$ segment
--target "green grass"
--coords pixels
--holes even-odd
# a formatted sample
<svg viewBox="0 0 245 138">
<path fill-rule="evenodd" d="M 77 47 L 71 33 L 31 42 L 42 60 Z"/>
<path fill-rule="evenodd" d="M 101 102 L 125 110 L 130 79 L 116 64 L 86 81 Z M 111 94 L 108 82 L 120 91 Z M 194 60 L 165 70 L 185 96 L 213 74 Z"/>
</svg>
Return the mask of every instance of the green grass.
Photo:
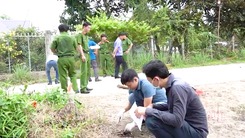
<svg viewBox="0 0 245 138">
<path fill-rule="evenodd" d="M 24 94 L 26 93 L 18 94 L 12 94 L 10 95 L 6 93 L 6 89 L 11 85 L 4 83 L 0 83 L 0 131 L 0 138 L 19 137 L 31 137 L 35 136 L 46 137 L 52 137 L 71 138 L 77 135 L 77 134 L 82 135 L 81 131 L 83 132 L 90 131 L 91 127 L 104 122 L 100 116 L 96 115 L 96 118 L 91 117 L 91 113 L 87 113 L 84 104 L 80 105 L 76 103 L 77 110 L 79 111 L 75 113 L 80 115 L 80 118 L 69 118 L 70 113 L 67 107 L 68 99 L 68 95 L 61 90 L 59 86 L 48 90 L 43 94 L 38 92 L 33 94 Z M 61 110 L 63 115 L 63 113 L 67 113 L 65 120 L 62 121 L 57 118 Z M 35 107 L 31 106 L 31 101 L 37 101 L 37 106 Z"/>
</svg>

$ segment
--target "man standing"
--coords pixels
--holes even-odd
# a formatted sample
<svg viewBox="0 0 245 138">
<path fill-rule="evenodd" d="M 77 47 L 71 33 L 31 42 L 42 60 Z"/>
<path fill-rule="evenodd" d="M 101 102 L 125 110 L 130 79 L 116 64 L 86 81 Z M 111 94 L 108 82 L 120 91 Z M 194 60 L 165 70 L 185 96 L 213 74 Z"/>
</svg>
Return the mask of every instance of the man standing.
<svg viewBox="0 0 245 138">
<path fill-rule="evenodd" d="M 80 68 L 81 72 L 80 77 L 80 92 L 83 93 L 91 93 L 89 92 L 93 89 L 90 89 L 87 87 L 89 79 L 90 65 L 90 59 L 89 50 L 88 41 L 88 37 L 87 33 L 89 32 L 91 28 L 91 24 L 88 22 L 84 22 L 83 24 L 83 28 L 82 32 L 76 35 L 76 39 L 79 47 L 80 46 L 81 46 L 82 52 L 82 59 L 80 63 Z"/>
<path fill-rule="evenodd" d="M 122 40 L 123 54 L 123 61 L 127 63 L 124 64 L 126 64 L 126 68 L 128 68 L 128 55 L 133 45 L 133 44 L 130 39 L 129 39 L 127 35 L 124 36 L 126 37 Z"/>
<path fill-rule="evenodd" d="M 58 28 L 60 32 L 60 35 L 56 37 L 55 38 L 52 43 L 50 49 L 51 47 L 51 51 L 58 56 L 58 71 L 60 76 L 61 88 L 65 91 L 67 91 L 67 76 L 69 76 L 72 84 L 73 89 L 77 94 L 79 91 L 77 85 L 76 78 L 75 61 L 75 57 L 74 57 L 76 49 L 78 50 L 81 55 L 82 53 L 82 51 L 80 47 L 77 47 L 76 41 L 75 38 L 74 38 L 68 34 L 69 27 L 67 25 L 61 24 Z"/>
<path fill-rule="evenodd" d="M 101 68 L 103 72 L 104 77 L 106 77 L 108 75 L 113 76 L 113 75 L 112 62 L 111 64 L 112 58 L 110 52 L 111 52 L 113 48 L 110 45 L 108 39 L 107 41 L 107 36 L 106 34 L 102 34 L 101 36 L 101 40 L 98 44 L 100 45 L 100 62 Z"/>
<path fill-rule="evenodd" d="M 207 118 L 205 110 L 198 96 L 195 91 L 191 86 L 181 79 L 176 77 L 172 74 L 170 74 L 166 65 L 162 61 L 158 60 L 152 60 L 143 67 L 143 71 L 145 74 L 149 82 L 151 82 L 155 87 L 166 88 L 167 100 L 168 100 L 167 104 L 152 104 L 146 108 L 147 107 L 138 107 L 135 111 L 136 117 L 142 115 L 146 116 L 146 120 L 145 120 L 147 128 L 158 138 L 202 138 L 206 138 L 208 134 Z"/>
<path fill-rule="evenodd" d="M 122 59 L 123 54 L 122 43 L 122 39 L 125 38 L 126 34 L 127 33 L 120 33 L 118 38 L 116 40 L 114 44 L 114 50 L 112 55 L 116 58 L 115 69 L 115 79 L 120 78 L 119 74 L 119 70 L 121 63 L 123 67 L 123 70 L 127 69 L 126 68 L 126 64 L 127 63 L 123 62 L 123 57 Z"/>
<path fill-rule="evenodd" d="M 98 49 L 93 50 L 95 49 L 89 49 L 90 58 L 92 67 L 94 71 L 95 81 L 96 82 L 101 81 L 101 79 L 99 79 L 98 72 L 97 63 L 96 58 L 97 52 L 98 54 Z M 89 42 L 89 47 L 98 45 L 94 42 L 95 41 L 89 40 L 88 44 Z M 91 73 L 90 71 L 89 78 L 90 83 L 92 81 L 91 77 Z"/>
<path fill-rule="evenodd" d="M 48 85 L 52 85 L 52 80 L 50 74 L 50 69 L 53 67 L 56 73 L 55 85 L 56 84 L 60 83 L 59 82 L 59 76 L 57 63 L 58 59 L 58 56 L 56 55 L 49 55 L 46 62 L 46 71 L 47 77 L 49 82 Z"/>
</svg>

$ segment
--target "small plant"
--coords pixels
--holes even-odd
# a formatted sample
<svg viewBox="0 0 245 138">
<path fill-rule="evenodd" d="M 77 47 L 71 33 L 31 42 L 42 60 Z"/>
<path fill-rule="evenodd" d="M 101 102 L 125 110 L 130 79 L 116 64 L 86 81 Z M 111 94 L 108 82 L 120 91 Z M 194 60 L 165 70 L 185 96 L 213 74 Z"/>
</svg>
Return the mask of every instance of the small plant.
<svg viewBox="0 0 245 138">
<path fill-rule="evenodd" d="M 13 70 L 13 72 L 14 72 L 12 77 L 11 79 L 12 83 L 19 83 L 21 84 L 26 83 L 32 81 L 32 79 L 33 79 L 30 71 L 28 67 L 27 69 L 27 67 L 23 65 L 18 65 L 20 66 L 15 66 Z"/>
</svg>

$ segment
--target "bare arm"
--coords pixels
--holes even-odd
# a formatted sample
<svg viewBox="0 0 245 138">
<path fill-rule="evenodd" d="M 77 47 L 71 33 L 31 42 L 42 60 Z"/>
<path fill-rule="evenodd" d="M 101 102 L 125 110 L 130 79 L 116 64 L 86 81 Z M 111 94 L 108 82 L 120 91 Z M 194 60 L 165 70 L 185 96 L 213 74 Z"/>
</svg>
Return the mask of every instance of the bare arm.
<svg viewBox="0 0 245 138">
<path fill-rule="evenodd" d="M 146 107 L 150 105 L 151 103 L 152 105 L 152 101 L 153 97 L 147 97 L 149 98 L 144 98 L 144 107 Z"/>
<path fill-rule="evenodd" d="M 77 49 L 81 56 L 84 56 L 83 49 L 81 45 L 79 44 L 78 43 L 78 48 Z"/>
<path fill-rule="evenodd" d="M 128 100 L 127 104 L 124 109 L 126 113 L 131 107 L 130 106 L 130 102 Z"/>
<path fill-rule="evenodd" d="M 133 43 L 131 43 L 128 49 L 128 51 L 130 51 L 133 45 Z"/>
</svg>

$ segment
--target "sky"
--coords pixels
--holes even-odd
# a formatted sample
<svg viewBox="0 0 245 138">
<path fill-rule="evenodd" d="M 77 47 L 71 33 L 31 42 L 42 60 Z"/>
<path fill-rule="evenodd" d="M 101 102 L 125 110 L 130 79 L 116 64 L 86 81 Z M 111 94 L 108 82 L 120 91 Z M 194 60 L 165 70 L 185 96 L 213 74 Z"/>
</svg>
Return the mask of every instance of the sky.
<svg viewBox="0 0 245 138">
<path fill-rule="evenodd" d="M 64 0 L 0 0 L 0 15 L 5 14 L 11 18 L 11 19 L 18 20 L 29 20 L 32 22 L 33 26 L 37 27 L 41 30 L 53 30 L 58 28 L 59 22 L 59 17 L 62 13 L 64 9 L 65 4 Z"/>
</svg>

